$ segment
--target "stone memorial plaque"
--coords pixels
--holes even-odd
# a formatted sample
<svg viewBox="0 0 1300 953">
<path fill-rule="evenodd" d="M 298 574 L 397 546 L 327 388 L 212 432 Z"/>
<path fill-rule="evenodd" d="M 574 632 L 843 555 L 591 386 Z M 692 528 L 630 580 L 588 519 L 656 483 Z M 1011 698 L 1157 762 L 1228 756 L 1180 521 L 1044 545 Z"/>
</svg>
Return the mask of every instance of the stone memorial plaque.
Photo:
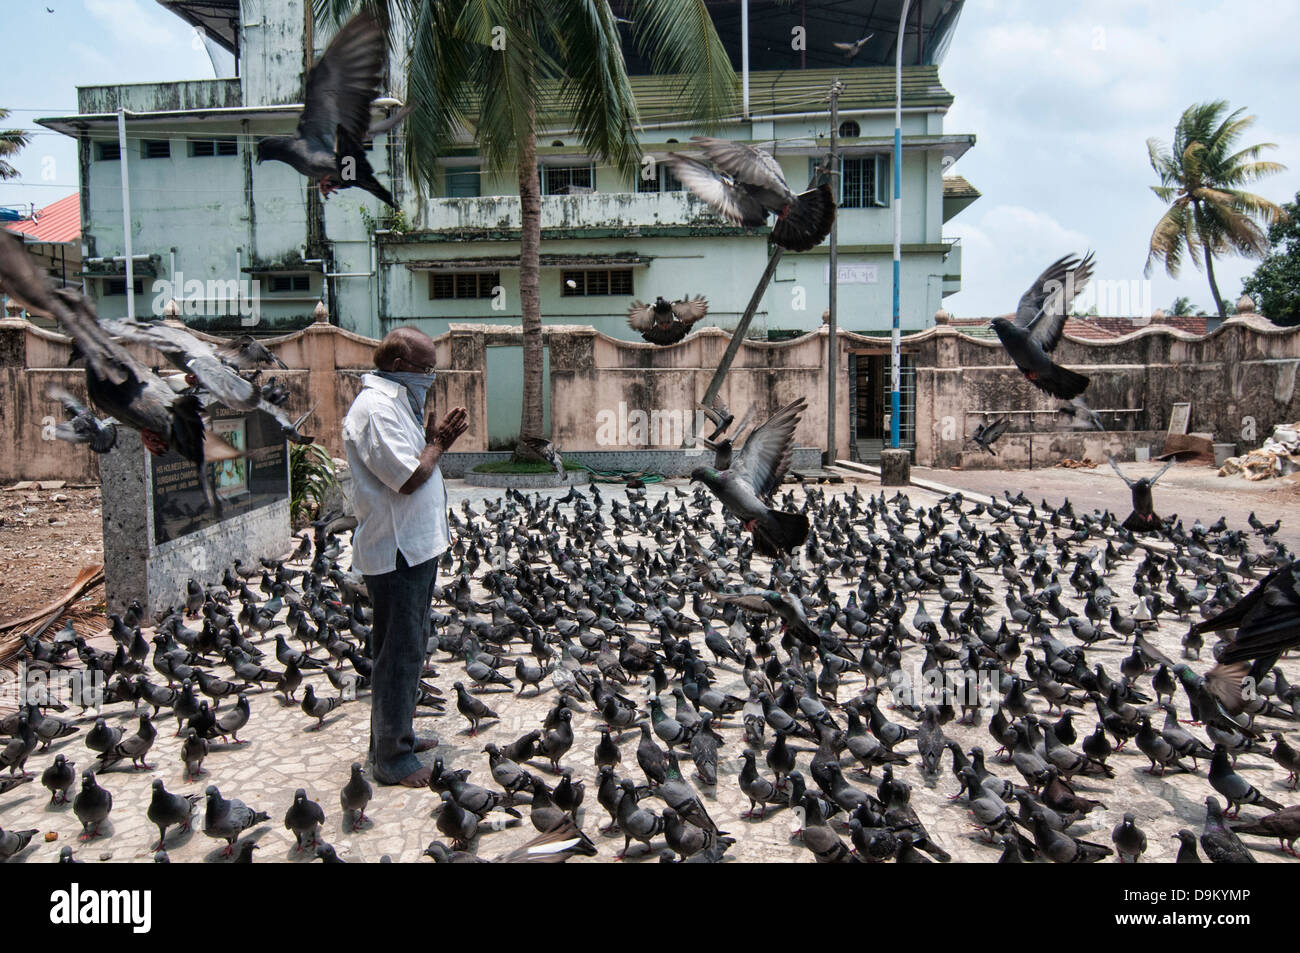
<svg viewBox="0 0 1300 953">
<path fill-rule="evenodd" d="M 289 494 L 288 445 L 280 427 L 272 417 L 260 411 L 249 414 L 218 408 L 212 414 L 213 433 L 243 452 L 240 457 L 206 464 L 210 469 L 213 486 L 222 506 L 221 521 L 207 503 L 200 485 L 196 465 L 173 452 L 149 460 L 155 545 L 179 538 L 220 522 L 287 499 Z"/>
<path fill-rule="evenodd" d="M 1190 417 L 1190 402 L 1180 402 L 1172 405 L 1168 430 L 1168 435 L 1187 435 Z"/>
</svg>

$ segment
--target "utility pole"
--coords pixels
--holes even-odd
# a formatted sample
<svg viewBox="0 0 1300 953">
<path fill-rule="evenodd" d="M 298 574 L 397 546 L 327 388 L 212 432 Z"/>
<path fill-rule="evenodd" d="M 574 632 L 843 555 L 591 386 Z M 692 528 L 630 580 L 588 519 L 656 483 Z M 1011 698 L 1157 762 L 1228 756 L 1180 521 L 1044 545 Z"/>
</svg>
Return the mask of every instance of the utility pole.
<svg viewBox="0 0 1300 953">
<path fill-rule="evenodd" d="M 838 283 L 837 218 L 832 222 L 829 238 L 828 295 L 827 380 L 827 437 L 826 450 L 823 463 L 827 466 L 833 465 L 837 457 L 836 411 L 838 363 L 837 336 L 837 287 Z M 829 171 L 832 194 L 838 199 L 838 191 L 840 168 L 836 149 L 838 126 L 838 99 L 844 87 L 842 82 L 837 78 L 832 85 L 829 93 L 830 109 L 830 166 Z"/>
<path fill-rule="evenodd" d="M 127 145 L 125 111 L 124 107 L 119 107 L 117 114 L 121 191 L 123 211 L 124 245 L 127 305 L 127 318 L 134 320 L 135 312 L 133 253 L 131 230 L 131 212 L 128 161 L 129 150 Z"/>
<path fill-rule="evenodd" d="M 891 411 L 890 448 L 896 450 L 900 448 L 900 432 L 901 402 L 900 394 L 901 352 L 900 327 L 902 198 L 901 191 L 902 135 L 901 129 L 902 63 L 907 17 L 910 0 L 903 0 L 896 43 L 896 91 L 893 160 L 893 269 L 892 273 L 893 293 L 893 317 L 891 339 Z"/>
<path fill-rule="evenodd" d="M 742 345 L 751 322 L 784 252 L 780 246 L 775 246 L 772 250 L 766 266 L 757 283 L 745 310 L 734 332 L 722 359 L 711 380 L 701 401 L 706 406 L 711 407 L 732 364 Z"/>
</svg>

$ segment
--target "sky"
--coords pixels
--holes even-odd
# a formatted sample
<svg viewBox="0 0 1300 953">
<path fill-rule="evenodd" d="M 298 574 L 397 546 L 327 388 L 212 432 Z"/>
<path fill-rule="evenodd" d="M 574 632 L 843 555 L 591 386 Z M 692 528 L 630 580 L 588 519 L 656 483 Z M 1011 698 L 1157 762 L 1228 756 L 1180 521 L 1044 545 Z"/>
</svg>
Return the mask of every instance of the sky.
<svg viewBox="0 0 1300 953">
<path fill-rule="evenodd" d="M 1151 230 L 1162 213 L 1145 144 L 1150 136 L 1169 142 L 1179 114 L 1193 103 L 1221 98 L 1259 118 L 1241 143 L 1274 142 L 1280 147 L 1264 156 L 1291 167 L 1251 188 L 1280 205 L 1300 192 L 1300 111 L 1295 108 L 1295 36 L 1300 35 L 1300 5 L 1264 0 L 1089 0 L 1076 4 L 1023 0 L 968 0 L 939 77 L 956 99 L 945 121 L 945 131 L 975 134 L 977 144 L 948 171 L 965 176 L 983 196 L 944 227 L 947 235 L 962 239 L 963 290 L 944 301 L 949 312 L 966 318 L 1010 312 L 1023 291 L 1046 263 L 1067 252 L 1096 252 L 1095 282 L 1142 282 Z M 76 112 L 76 86 L 207 78 L 215 74 L 204 46 L 185 23 L 150 0 L 3 0 L 0 21 L 9 43 L 10 67 L 0 77 L 0 105 L 13 111 L 4 126 L 36 128 L 34 140 L 13 162 L 23 176 L 0 185 L 0 205 L 46 205 L 77 189 L 75 149 L 70 139 L 34 126 L 34 118 Z M 1138 299 L 1166 308 L 1180 295 L 1209 310 L 1210 294 L 1206 276 L 1188 261 L 1176 280 L 1156 264 Z M 1232 257 L 1215 266 L 1221 293 L 1232 302 L 1256 263 Z"/>
</svg>

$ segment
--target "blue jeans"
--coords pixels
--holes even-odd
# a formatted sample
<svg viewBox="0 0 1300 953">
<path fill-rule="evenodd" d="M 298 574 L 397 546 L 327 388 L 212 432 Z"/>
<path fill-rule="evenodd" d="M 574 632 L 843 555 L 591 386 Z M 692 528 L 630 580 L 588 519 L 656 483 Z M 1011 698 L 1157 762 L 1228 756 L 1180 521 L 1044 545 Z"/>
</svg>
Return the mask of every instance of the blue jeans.
<svg viewBox="0 0 1300 953">
<path fill-rule="evenodd" d="M 374 611 L 368 654 L 372 662 L 370 747 L 374 778 L 382 784 L 394 784 L 422 767 L 414 752 L 415 737 L 413 719 L 430 631 L 430 611 L 437 572 L 437 557 L 410 567 L 399 550 L 394 572 L 364 576 Z"/>
</svg>

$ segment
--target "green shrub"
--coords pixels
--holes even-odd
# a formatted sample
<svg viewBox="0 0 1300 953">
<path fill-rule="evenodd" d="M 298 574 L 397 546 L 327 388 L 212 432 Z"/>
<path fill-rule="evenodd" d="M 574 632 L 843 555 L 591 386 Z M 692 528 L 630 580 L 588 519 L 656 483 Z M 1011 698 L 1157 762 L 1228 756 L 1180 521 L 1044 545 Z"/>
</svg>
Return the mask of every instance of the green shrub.
<svg viewBox="0 0 1300 953">
<path fill-rule="evenodd" d="M 292 444 L 290 451 L 290 489 L 291 519 L 296 526 L 315 518 L 327 492 L 338 483 L 334 463 L 328 452 L 320 444 Z"/>
</svg>

